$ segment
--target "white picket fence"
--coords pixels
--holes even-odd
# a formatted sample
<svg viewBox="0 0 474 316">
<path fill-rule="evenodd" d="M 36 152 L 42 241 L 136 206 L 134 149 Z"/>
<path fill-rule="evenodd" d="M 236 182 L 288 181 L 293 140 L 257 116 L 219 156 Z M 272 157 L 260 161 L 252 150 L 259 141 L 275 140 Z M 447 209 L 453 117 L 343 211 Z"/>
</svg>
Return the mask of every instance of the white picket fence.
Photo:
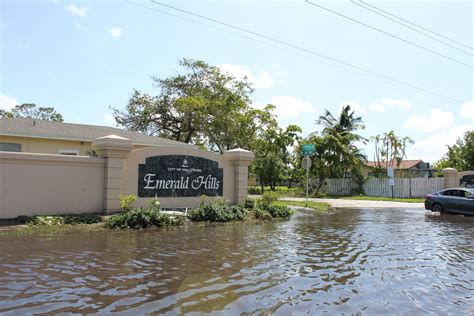
<svg viewBox="0 0 474 316">
<path fill-rule="evenodd" d="M 396 178 L 393 188 L 393 197 L 399 198 L 424 197 L 429 193 L 435 192 L 444 189 L 444 178 Z M 321 191 L 331 195 L 347 195 L 351 194 L 353 190 L 357 188 L 356 182 L 349 178 L 347 179 L 327 179 L 321 189 Z M 389 184 L 389 179 L 370 178 L 364 183 L 363 187 L 365 195 L 376 197 L 392 197 L 392 188 Z"/>
</svg>

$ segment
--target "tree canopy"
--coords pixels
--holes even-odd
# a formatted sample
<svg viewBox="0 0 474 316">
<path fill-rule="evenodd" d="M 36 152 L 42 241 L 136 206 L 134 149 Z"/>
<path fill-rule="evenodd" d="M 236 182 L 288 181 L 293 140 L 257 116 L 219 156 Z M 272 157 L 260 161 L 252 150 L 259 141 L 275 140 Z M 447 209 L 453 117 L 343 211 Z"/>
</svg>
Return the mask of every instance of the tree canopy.
<svg viewBox="0 0 474 316">
<path fill-rule="evenodd" d="M 318 193 L 327 178 L 341 178 L 350 177 L 354 178 L 360 183 L 363 179 L 361 172 L 361 167 L 367 160 L 366 156 L 357 146 L 357 142 L 365 143 L 368 140 L 356 132 L 365 128 L 361 117 L 356 116 L 349 105 L 345 105 L 341 110 L 337 118 L 328 110 L 316 120 L 316 124 L 324 126 L 321 133 L 315 132 L 301 142 L 299 146 L 301 146 L 305 143 L 310 143 L 315 145 L 316 151 L 312 157 L 312 166 L 310 170 L 312 176 L 317 179 L 315 193 Z"/>
<path fill-rule="evenodd" d="M 20 105 L 16 105 L 11 111 L 0 110 L 0 118 L 12 118 L 16 117 L 31 118 L 42 120 L 47 120 L 51 121 L 64 122 L 63 116 L 52 107 L 39 107 L 33 103 L 25 103 Z"/>
<path fill-rule="evenodd" d="M 250 83 L 246 80 L 238 80 L 229 74 L 223 73 L 216 67 L 199 60 L 183 59 L 178 63 L 184 71 L 163 79 L 152 77 L 155 86 L 158 90 L 158 94 L 154 96 L 135 90 L 124 111 L 113 109 L 116 122 L 120 125 L 132 130 L 183 142 L 197 144 L 219 153 L 237 147 L 251 149 L 253 140 L 259 130 L 263 129 L 271 123 L 273 118 L 268 107 L 262 110 L 251 108 L 250 103 L 250 95 L 253 91 Z"/>
<path fill-rule="evenodd" d="M 451 146 L 448 146 L 448 150 L 446 154 L 436 164 L 436 169 L 439 171 L 444 168 L 450 167 L 455 168 L 460 171 L 474 170 L 474 130 L 466 132 L 462 137 L 458 138 L 455 144 Z"/>
</svg>

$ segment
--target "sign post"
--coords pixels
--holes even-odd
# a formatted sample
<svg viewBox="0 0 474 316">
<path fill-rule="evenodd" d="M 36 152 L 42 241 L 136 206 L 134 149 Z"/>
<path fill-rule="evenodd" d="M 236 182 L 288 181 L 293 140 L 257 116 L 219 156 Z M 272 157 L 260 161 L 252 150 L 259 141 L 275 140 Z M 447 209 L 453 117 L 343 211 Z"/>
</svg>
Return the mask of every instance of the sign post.
<svg viewBox="0 0 474 316">
<path fill-rule="evenodd" d="M 313 144 L 304 144 L 302 150 L 301 155 L 303 156 L 302 163 L 303 168 L 306 170 L 306 200 L 305 207 L 309 206 L 308 205 L 309 177 L 309 170 L 311 166 L 312 160 L 311 162 L 310 156 L 314 154 L 315 152 L 315 145 Z"/>
<path fill-rule="evenodd" d="M 391 188 L 392 198 L 393 200 L 394 196 L 394 187 L 395 183 L 394 176 L 394 168 L 390 167 L 388 167 L 387 170 L 387 174 L 389 178 L 389 184 Z"/>
</svg>

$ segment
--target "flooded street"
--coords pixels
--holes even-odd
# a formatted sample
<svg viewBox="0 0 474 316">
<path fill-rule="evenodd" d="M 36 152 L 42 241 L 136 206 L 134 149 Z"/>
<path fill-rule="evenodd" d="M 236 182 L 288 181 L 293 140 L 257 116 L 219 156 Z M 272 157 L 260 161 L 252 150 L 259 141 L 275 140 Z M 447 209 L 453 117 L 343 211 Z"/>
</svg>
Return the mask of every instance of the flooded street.
<svg viewBox="0 0 474 316">
<path fill-rule="evenodd" d="M 85 313 L 161 314 L 212 313 L 225 315 L 244 314 L 342 314 L 423 314 L 470 315 L 474 313 L 474 218 L 433 214 L 422 209 L 387 209 L 340 210 L 332 214 L 319 214 L 307 211 L 297 212 L 290 221 L 263 223 L 243 223 L 189 226 L 147 232 L 121 231 L 104 231 L 80 234 L 72 233 L 54 236 L 0 236 L 0 314 Z"/>
</svg>

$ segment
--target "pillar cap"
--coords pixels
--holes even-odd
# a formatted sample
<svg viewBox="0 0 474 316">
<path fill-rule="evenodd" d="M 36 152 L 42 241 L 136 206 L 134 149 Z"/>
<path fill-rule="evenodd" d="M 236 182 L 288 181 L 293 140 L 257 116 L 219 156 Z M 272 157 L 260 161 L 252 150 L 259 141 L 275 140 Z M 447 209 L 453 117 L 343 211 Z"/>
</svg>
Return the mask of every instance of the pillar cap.
<svg viewBox="0 0 474 316">
<path fill-rule="evenodd" d="M 92 143 L 92 147 L 101 157 L 112 157 L 123 158 L 127 157 L 130 152 L 133 148 L 132 140 L 116 135 L 112 134 L 98 138 Z"/>
<path fill-rule="evenodd" d="M 454 174 L 458 172 L 458 170 L 454 168 L 445 168 L 441 170 L 441 173 L 444 174 Z"/>
<path fill-rule="evenodd" d="M 223 157 L 228 160 L 232 163 L 238 165 L 250 165 L 255 158 L 255 155 L 250 151 L 240 148 L 236 148 L 231 150 L 224 152 Z"/>
</svg>

